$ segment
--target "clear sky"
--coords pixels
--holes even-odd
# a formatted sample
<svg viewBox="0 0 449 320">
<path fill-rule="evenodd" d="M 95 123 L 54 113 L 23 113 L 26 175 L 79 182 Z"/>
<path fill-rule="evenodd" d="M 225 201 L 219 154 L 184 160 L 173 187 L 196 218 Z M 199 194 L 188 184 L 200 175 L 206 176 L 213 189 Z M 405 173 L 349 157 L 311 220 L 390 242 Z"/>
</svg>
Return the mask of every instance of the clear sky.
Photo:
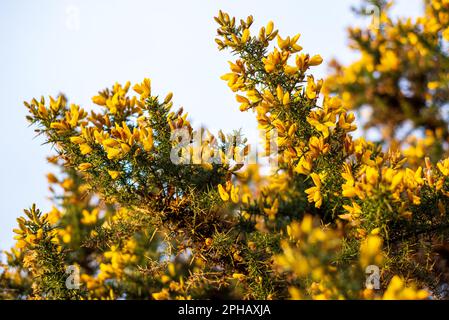
<svg viewBox="0 0 449 320">
<path fill-rule="evenodd" d="M 54 169 L 46 163 L 45 157 L 51 152 L 49 146 L 42 146 L 42 139 L 37 138 L 25 119 L 26 111 L 22 102 L 31 98 L 65 93 L 70 101 L 85 106 L 91 106 L 90 98 L 99 90 L 110 86 L 116 81 L 123 83 L 129 80 L 134 83 L 148 77 L 152 79 L 153 91 L 163 96 L 173 90 L 175 105 L 185 107 L 195 125 L 204 124 L 213 131 L 220 129 L 229 130 L 241 128 L 252 137 L 256 133 L 253 115 L 240 113 L 234 96 L 219 77 L 228 71 L 229 54 L 218 51 L 214 42 L 216 27 L 213 17 L 220 8 L 238 17 L 254 16 L 256 27 L 262 26 L 272 19 L 282 35 L 302 34 L 299 42 L 309 54 L 321 54 L 326 62 L 314 71 L 316 78 L 326 75 L 326 63 L 333 57 L 348 63 L 356 56 L 347 48 L 346 27 L 358 23 L 369 23 L 369 17 L 364 21 L 356 20 L 350 9 L 351 5 L 357 4 L 358 0 L 275 0 L 230 0 L 226 1 L 186 0 L 143 1 L 133 0 L 0 0 L 0 100 L 0 250 L 11 246 L 16 217 L 34 202 L 45 212 L 51 207 L 45 174 Z M 421 10 L 422 0 L 399 0 L 394 11 L 401 15 L 417 15 Z"/>
</svg>

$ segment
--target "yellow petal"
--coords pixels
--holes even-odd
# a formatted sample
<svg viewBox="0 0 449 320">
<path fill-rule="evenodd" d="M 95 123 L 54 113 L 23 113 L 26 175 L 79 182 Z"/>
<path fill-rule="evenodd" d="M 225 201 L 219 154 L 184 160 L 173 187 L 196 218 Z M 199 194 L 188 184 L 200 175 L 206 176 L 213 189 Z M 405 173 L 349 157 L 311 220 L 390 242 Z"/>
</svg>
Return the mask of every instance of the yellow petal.
<svg viewBox="0 0 449 320">
<path fill-rule="evenodd" d="M 323 61 L 322 57 L 320 55 L 316 55 L 312 57 L 309 61 L 309 65 L 312 66 L 316 66 L 320 65 Z"/>
<path fill-rule="evenodd" d="M 229 200 L 229 195 L 225 190 L 221 184 L 219 184 L 218 187 L 218 189 L 221 199 L 226 202 L 227 201 Z"/>
<path fill-rule="evenodd" d="M 250 32 L 249 29 L 245 29 L 243 32 L 241 40 L 242 43 L 246 43 L 248 40 L 250 36 Z"/>
<path fill-rule="evenodd" d="M 95 96 L 92 98 L 92 102 L 98 105 L 102 106 L 106 105 L 106 98 L 100 95 L 96 96 Z"/>
<path fill-rule="evenodd" d="M 108 170 L 108 174 L 110 175 L 113 180 L 117 179 L 120 174 L 120 173 L 121 172 L 117 171 Z"/>
<path fill-rule="evenodd" d="M 267 35 L 271 34 L 274 28 L 274 24 L 273 21 L 269 21 L 266 27 L 266 33 Z"/>
</svg>

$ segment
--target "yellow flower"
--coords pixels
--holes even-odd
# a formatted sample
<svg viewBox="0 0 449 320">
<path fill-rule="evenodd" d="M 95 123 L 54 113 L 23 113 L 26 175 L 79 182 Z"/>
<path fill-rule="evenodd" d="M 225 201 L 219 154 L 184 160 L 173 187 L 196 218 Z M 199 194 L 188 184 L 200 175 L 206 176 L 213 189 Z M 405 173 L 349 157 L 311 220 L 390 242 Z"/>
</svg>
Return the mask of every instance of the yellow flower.
<svg viewBox="0 0 449 320">
<path fill-rule="evenodd" d="M 366 179 L 369 184 L 374 185 L 377 183 L 379 177 L 379 173 L 377 168 L 371 167 L 367 167 L 365 172 L 366 174 Z"/>
<path fill-rule="evenodd" d="M 80 136 L 72 136 L 74 137 L 70 137 L 70 141 L 73 143 L 78 144 L 83 144 L 85 143 L 85 139 Z"/>
<path fill-rule="evenodd" d="M 82 116 L 83 112 L 82 108 L 81 111 L 78 105 L 72 104 L 70 107 L 70 112 L 66 113 L 66 119 L 69 124 L 71 128 L 75 128 L 77 126 L 78 122 Z"/>
<path fill-rule="evenodd" d="M 92 168 L 93 165 L 90 163 L 81 163 L 78 167 L 79 170 L 82 171 L 86 171 L 91 168 Z"/>
<path fill-rule="evenodd" d="M 298 67 L 288 66 L 290 65 L 285 65 L 284 68 L 284 72 L 288 75 L 292 75 L 296 74 L 299 70 L 299 68 Z"/>
<path fill-rule="evenodd" d="M 18 240 L 16 243 L 16 248 L 21 249 L 27 246 L 27 242 L 23 240 Z"/>
<path fill-rule="evenodd" d="M 226 81 L 228 82 L 228 86 L 232 89 L 231 90 L 235 92 L 241 89 L 245 86 L 244 83 L 244 79 L 243 77 L 239 77 L 239 75 L 234 73 L 228 73 L 222 76 L 221 75 L 221 79 Z"/>
<path fill-rule="evenodd" d="M 121 172 L 117 171 L 108 170 L 108 173 L 114 181 L 116 179 L 119 177 L 120 173 Z"/>
<path fill-rule="evenodd" d="M 225 202 L 229 201 L 231 199 L 232 202 L 236 204 L 239 203 L 239 187 L 235 187 L 229 180 L 224 188 L 221 184 L 218 185 L 218 189 L 221 199 Z"/>
<path fill-rule="evenodd" d="M 400 183 L 402 183 L 404 175 L 404 173 L 403 171 L 399 171 L 395 173 L 394 174 L 390 187 L 390 190 L 393 191 L 395 190 Z"/>
<path fill-rule="evenodd" d="M 120 144 L 117 140 L 110 138 L 108 138 L 102 141 L 103 146 L 107 147 L 112 148 L 119 145 Z"/>
<path fill-rule="evenodd" d="M 363 268 L 369 265 L 373 264 L 379 266 L 381 265 L 383 260 L 382 247 L 383 242 L 382 238 L 376 235 L 370 235 L 361 243 L 360 250 L 360 263 Z"/>
<path fill-rule="evenodd" d="M 269 21 L 266 27 L 266 34 L 269 35 L 273 32 L 274 26 L 274 25 L 273 21 Z"/>
<path fill-rule="evenodd" d="M 267 58 L 263 58 L 262 61 L 264 63 L 264 67 L 266 72 L 271 73 L 275 71 L 278 65 L 282 65 L 286 63 L 288 59 L 288 52 L 279 52 L 276 47 L 268 56 Z"/>
<path fill-rule="evenodd" d="M 298 40 L 300 36 L 300 34 L 298 34 L 291 38 L 289 37 L 282 39 L 278 34 L 277 40 L 279 48 L 284 51 L 289 51 L 292 53 L 298 52 L 302 50 L 302 47 L 296 43 Z"/>
<path fill-rule="evenodd" d="M 55 113 L 59 111 L 61 107 L 62 101 L 62 96 L 60 95 L 56 101 L 53 97 L 50 97 L 50 109 L 54 111 Z"/>
<path fill-rule="evenodd" d="M 49 183 L 56 183 L 58 182 L 58 178 L 53 174 L 52 173 L 48 173 L 47 175 L 47 179 Z"/>
<path fill-rule="evenodd" d="M 443 31 L 442 35 L 444 40 L 449 41 L 449 27 L 448 27 Z"/>
<path fill-rule="evenodd" d="M 146 98 L 150 97 L 151 93 L 151 80 L 147 78 L 145 78 L 141 84 L 137 84 L 133 86 L 134 91 L 140 95 L 141 99 L 141 100 L 145 100 Z"/>
<path fill-rule="evenodd" d="M 284 50 L 288 48 L 290 44 L 290 39 L 288 36 L 285 40 L 283 39 L 278 35 L 277 37 L 278 45 L 281 50 Z"/>
<path fill-rule="evenodd" d="M 250 108 L 251 104 L 249 100 L 247 98 L 240 95 L 236 95 L 236 98 L 237 102 L 241 103 L 241 104 L 239 108 L 242 112 L 246 111 Z"/>
<path fill-rule="evenodd" d="M 262 100 L 261 94 L 255 89 L 247 91 L 247 96 L 250 102 L 256 104 Z"/>
<path fill-rule="evenodd" d="M 330 147 L 328 143 L 325 143 L 324 139 L 325 138 L 321 137 L 312 136 L 309 141 L 309 146 L 311 153 L 312 158 L 316 158 L 321 154 L 326 154 L 329 150 Z"/>
<path fill-rule="evenodd" d="M 296 173 L 301 174 L 308 175 L 312 169 L 312 160 L 308 157 L 304 156 L 300 158 L 300 159 L 294 170 Z"/>
<path fill-rule="evenodd" d="M 92 98 L 92 102 L 98 105 L 102 106 L 106 105 L 106 98 L 100 95 L 96 96 L 95 96 Z"/>
<path fill-rule="evenodd" d="M 244 193 L 242 196 L 242 203 L 245 204 L 249 204 L 251 199 L 251 194 L 247 193 Z"/>
<path fill-rule="evenodd" d="M 227 201 L 229 200 L 229 195 L 220 183 L 218 186 L 218 189 L 221 199 L 226 202 Z"/>
<path fill-rule="evenodd" d="M 153 133 L 151 128 L 145 129 L 146 128 L 142 128 L 140 132 L 140 141 L 142 142 L 144 150 L 148 152 L 152 150 L 153 148 Z"/>
<path fill-rule="evenodd" d="M 173 97 L 173 93 L 171 92 L 169 92 L 165 98 L 164 100 L 164 104 L 167 104 L 171 102 L 169 101 L 171 101 Z"/>
<path fill-rule="evenodd" d="M 333 127 L 336 124 L 332 121 L 327 121 L 326 119 L 320 120 L 318 114 L 314 112 L 311 112 L 309 116 L 308 118 L 307 116 L 307 122 L 312 125 L 315 129 L 321 133 L 322 133 L 323 137 L 326 138 L 328 137 L 330 133 L 329 128 Z"/>
<path fill-rule="evenodd" d="M 393 70 L 393 71 L 398 69 L 399 61 L 398 57 L 397 56 L 394 51 L 390 50 L 388 50 L 382 55 L 381 60 L 381 62 L 379 66 L 379 71 L 387 72 Z"/>
<path fill-rule="evenodd" d="M 72 229 L 71 226 L 69 226 L 64 229 L 62 229 L 59 231 L 59 235 L 62 237 L 62 241 L 65 243 L 70 243 L 72 238 L 71 233 L 72 233 Z"/>
<path fill-rule="evenodd" d="M 309 67 L 309 55 L 302 54 L 296 56 L 295 62 L 299 70 L 300 70 L 303 72 L 305 72 Z"/>
<path fill-rule="evenodd" d="M 348 113 L 345 112 L 339 115 L 338 126 L 347 132 L 355 131 L 357 128 L 358 127 L 354 124 L 353 123 L 355 119 L 355 117 L 353 113 L 346 114 Z"/>
<path fill-rule="evenodd" d="M 166 300 L 170 298 L 170 295 L 168 289 L 165 288 L 161 291 L 156 293 L 152 293 L 152 297 L 156 300 Z"/>
<path fill-rule="evenodd" d="M 243 281 L 245 279 L 245 275 L 241 273 L 235 273 L 231 276 L 235 279 L 240 280 L 238 281 Z"/>
<path fill-rule="evenodd" d="M 68 190 L 72 188 L 74 184 L 74 181 L 71 179 L 65 179 L 61 184 L 62 187 L 66 190 Z"/>
<path fill-rule="evenodd" d="M 250 36 L 250 33 L 249 29 L 245 29 L 242 34 L 241 41 L 244 45 L 247 42 Z"/>
<path fill-rule="evenodd" d="M 279 207 L 279 203 L 278 199 L 275 199 L 271 207 L 272 208 L 264 208 L 265 215 L 266 214 L 269 218 L 270 220 L 274 220 L 278 211 Z"/>
<path fill-rule="evenodd" d="M 312 100 L 316 99 L 323 85 L 323 80 L 321 79 L 319 80 L 315 83 L 314 77 L 311 75 L 309 75 L 307 80 L 306 95 L 310 100 Z"/>
<path fill-rule="evenodd" d="M 437 166 L 441 173 L 445 176 L 449 176 L 449 158 L 448 158 L 441 161 L 437 164 Z"/>
<path fill-rule="evenodd" d="M 107 155 L 108 159 L 112 160 L 114 159 L 121 158 L 119 157 L 123 154 L 122 153 L 121 149 L 115 148 L 106 148 Z"/>
<path fill-rule="evenodd" d="M 58 130 L 67 130 L 68 128 L 66 124 L 62 122 L 53 122 L 50 124 L 50 128 Z"/>
<path fill-rule="evenodd" d="M 391 280 L 382 298 L 382 299 L 387 300 L 421 300 L 429 298 L 429 292 L 426 290 L 416 290 L 414 285 L 407 287 L 405 281 L 399 276 L 395 275 Z"/>
<path fill-rule="evenodd" d="M 315 206 L 316 208 L 320 208 L 322 204 L 321 185 L 322 187 L 321 179 L 319 175 L 315 173 L 311 173 L 310 176 L 314 182 L 315 186 L 307 189 L 305 191 L 308 195 L 308 201 L 311 202 L 315 202 Z"/>
<path fill-rule="evenodd" d="M 287 106 L 289 105 L 290 101 L 290 96 L 289 92 L 287 92 L 283 95 L 282 104 L 282 105 Z"/>
<path fill-rule="evenodd" d="M 311 58 L 310 57 L 309 64 L 311 66 L 316 66 L 320 65 L 323 61 L 322 57 L 320 55 L 316 55 Z"/>
<path fill-rule="evenodd" d="M 83 210 L 82 213 L 81 223 L 88 225 L 94 224 L 97 222 L 98 214 L 98 209 L 94 209 L 90 212 L 87 210 Z"/>
<path fill-rule="evenodd" d="M 237 187 L 232 186 L 231 189 L 230 195 L 231 193 L 231 199 L 233 203 L 237 204 L 239 201 L 239 188 Z"/>
<path fill-rule="evenodd" d="M 440 85 L 441 84 L 437 81 L 432 81 L 427 83 L 429 84 L 427 85 L 429 90 L 433 90 L 438 89 L 438 88 Z"/>
<path fill-rule="evenodd" d="M 47 213 L 47 218 L 49 223 L 52 225 L 57 223 L 61 217 L 61 213 L 57 208 L 53 206 L 51 211 Z"/>
<path fill-rule="evenodd" d="M 352 221 L 354 218 L 358 218 L 362 212 L 361 208 L 356 202 L 352 202 L 352 206 L 347 205 L 343 205 L 343 207 L 348 213 L 349 214 L 339 215 L 340 219 Z"/>
<path fill-rule="evenodd" d="M 206 246 L 211 246 L 213 243 L 213 239 L 211 238 L 206 238 L 205 241 Z"/>
<path fill-rule="evenodd" d="M 81 154 L 85 155 L 91 153 L 92 151 L 92 149 L 88 144 L 84 143 L 79 146 L 81 153 Z"/>
</svg>

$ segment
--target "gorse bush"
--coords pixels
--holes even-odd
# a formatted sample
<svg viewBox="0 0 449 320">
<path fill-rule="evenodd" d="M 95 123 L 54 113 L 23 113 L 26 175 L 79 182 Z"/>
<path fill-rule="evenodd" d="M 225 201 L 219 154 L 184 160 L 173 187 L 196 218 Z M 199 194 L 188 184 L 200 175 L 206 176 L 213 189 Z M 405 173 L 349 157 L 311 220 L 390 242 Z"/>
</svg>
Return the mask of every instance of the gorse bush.
<svg viewBox="0 0 449 320">
<path fill-rule="evenodd" d="M 373 8 L 379 8 L 378 26 L 379 30 L 354 28 L 349 29 L 350 47 L 359 53 L 360 59 L 345 67 L 336 61 L 330 63 L 334 73 L 326 80 L 325 93 L 337 93 L 354 109 L 369 105 L 373 112 L 365 126 L 380 128 L 383 133 L 383 139 L 387 141 L 398 137 L 399 129 L 405 126 L 409 129 L 422 128 L 437 132 L 439 138 L 447 139 L 447 102 L 449 97 L 448 84 L 449 59 L 447 44 L 449 40 L 447 1 L 425 1 L 425 14 L 417 19 L 393 19 L 388 16 L 392 3 L 382 0 L 365 1 L 375 6 L 363 6 L 356 12 L 368 12 Z M 442 140 L 435 142 L 438 146 Z"/>
<path fill-rule="evenodd" d="M 220 50 L 230 50 L 237 58 L 223 78 L 235 95 L 241 111 L 253 113 L 263 134 L 264 156 L 277 159 L 270 175 L 262 175 L 258 164 L 244 164 L 252 151 L 241 132 L 213 135 L 205 129 L 194 130 L 182 108 L 175 111 L 171 93 L 160 96 L 152 92 L 149 78 L 138 84 L 115 85 L 98 93 L 92 100 L 97 107 L 89 113 L 76 104 L 69 104 L 64 96 L 27 102 L 28 118 L 41 136 L 57 150 L 57 155 L 49 158 L 62 172 L 47 175 L 55 206 L 49 213 L 43 213 L 33 205 L 18 221 L 16 246 L 9 251 L 0 278 L 2 298 L 27 299 L 215 299 L 412 299 L 445 298 L 441 288 L 447 281 L 446 248 L 449 226 L 449 158 L 444 158 L 447 151 L 447 123 L 442 111 L 447 104 L 448 90 L 449 0 L 426 1 L 426 17 L 394 21 L 388 17 L 388 4 L 376 2 L 381 8 L 380 29 L 350 30 L 354 47 L 361 52 L 361 60 L 346 67 L 335 64 L 335 73 L 326 81 L 314 79 L 312 68 L 324 62 L 320 56 L 305 54 L 299 40 L 300 36 L 280 36 L 272 21 L 257 31 L 253 28 L 253 16 L 239 21 L 220 11 L 215 19 L 218 25 L 217 43 Z M 391 138 L 376 143 L 350 136 L 356 129 L 353 109 L 368 104 L 374 111 L 369 126 L 388 127 Z M 415 136 L 404 140 L 396 139 L 396 132 L 406 120 L 412 120 Z"/>
</svg>

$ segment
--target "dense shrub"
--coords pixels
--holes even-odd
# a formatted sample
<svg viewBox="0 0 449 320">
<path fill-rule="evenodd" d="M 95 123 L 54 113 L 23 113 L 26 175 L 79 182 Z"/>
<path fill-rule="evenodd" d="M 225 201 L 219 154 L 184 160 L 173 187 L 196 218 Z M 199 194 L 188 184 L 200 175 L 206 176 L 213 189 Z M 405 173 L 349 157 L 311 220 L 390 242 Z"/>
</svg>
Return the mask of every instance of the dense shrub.
<svg viewBox="0 0 449 320">
<path fill-rule="evenodd" d="M 388 17 L 388 5 L 377 0 L 382 12 L 380 29 L 350 29 L 354 48 L 362 53 L 360 60 L 346 67 L 334 62 L 335 72 L 326 82 L 313 78 L 312 69 L 323 62 L 321 56 L 304 54 L 298 37 L 279 35 L 272 22 L 254 31 L 252 17 L 238 21 L 222 11 L 215 19 L 219 27 L 216 41 L 220 50 L 230 50 L 237 58 L 223 78 L 236 96 L 241 112 L 253 112 L 263 133 L 265 155 L 275 161 L 270 175 L 262 175 L 258 164 L 243 164 L 253 152 L 241 132 L 213 135 L 208 130 L 192 128 L 183 109 L 174 110 L 171 93 L 161 96 L 152 92 L 149 78 L 133 86 L 128 83 L 100 91 L 92 100 L 97 107 L 89 113 L 76 104 L 69 104 L 64 96 L 27 102 L 28 119 L 58 152 L 48 160 L 60 168 L 60 173 L 47 175 L 55 206 L 49 213 L 42 213 L 34 205 L 18 220 L 17 243 L 8 253 L 0 278 L 2 298 L 26 299 L 189 299 L 208 298 L 267 299 L 419 299 L 444 297 L 439 289 L 447 280 L 445 261 L 449 222 L 447 209 L 449 202 L 449 159 L 444 159 L 447 149 L 447 123 L 442 111 L 448 100 L 448 80 L 449 0 L 426 1 L 426 15 L 414 21 L 407 19 L 393 20 Z M 364 138 L 353 139 L 350 133 L 356 130 L 354 109 L 368 104 L 374 111 L 368 126 L 388 129 L 388 139 L 373 143 Z M 415 136 L 400 140 L 395 133 L 407 119 L 412 121 Z M 78 269 L 80 286 L 76 287 Z"/>
</svg>

